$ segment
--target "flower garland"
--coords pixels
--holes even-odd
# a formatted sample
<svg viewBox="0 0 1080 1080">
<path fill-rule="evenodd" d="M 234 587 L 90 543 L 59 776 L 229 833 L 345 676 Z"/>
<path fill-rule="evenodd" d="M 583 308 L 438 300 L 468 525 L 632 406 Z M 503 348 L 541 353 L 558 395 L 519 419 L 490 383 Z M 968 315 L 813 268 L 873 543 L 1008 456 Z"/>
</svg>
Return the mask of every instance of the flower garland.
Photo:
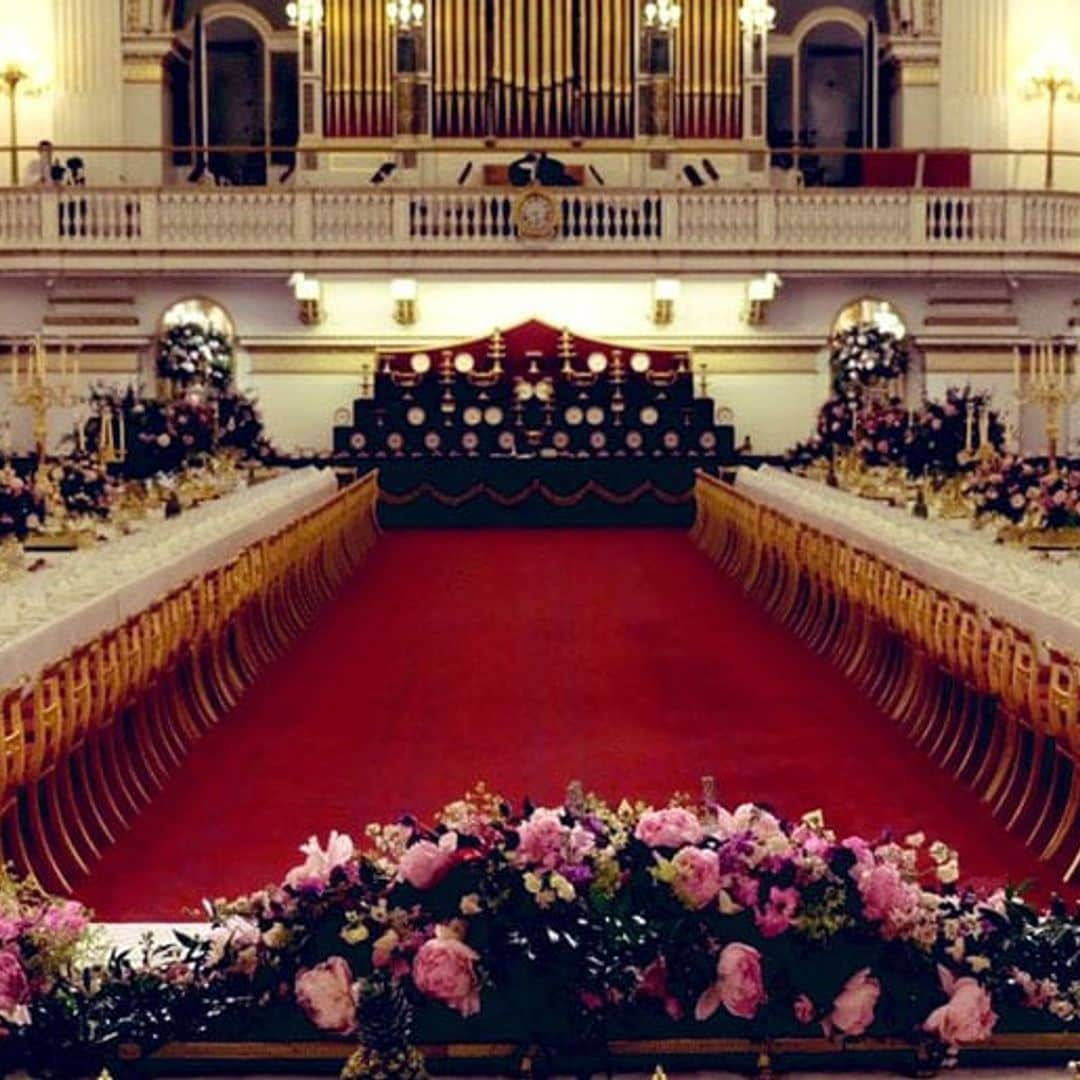
<svg viewBox="0 0 1080 1080">
<path fill-rule="evenodd" d="M 836 391 L 848 400 L 861 397 L 865 389 L 876 384 L 899 378 L 906 373 L 909 365 L 908 346 L 904 340 L 872 323 L 858 323 L 834 334 L 829 343 L 830 365 Z"/>
<path fill-rule="evenodd" d="M 574 798 L 567 806 L 513 808 L 481 786 L 426 825 L 412 818 L 368 828 L 365 849 L 336 831 L 323 846 L 314 836 L 300 848 L 304 858 L 281 882 L 235 901 L 211 904 L 209 935 L 102 962 L 86 958 L 88 914 L 79 906 L 9 882 L 0 889 L 0 1066 L 107 1061 L 124 1041 L 138 1042 L 146 1052 L 168 1040 L 198 1036 L 223 1017 L 234 1034 L 265 1030 L 275 1039 L 322 1032 L 352 1039 L 384 1000 L 383 1036 L 404 1030 L 396 1000 L 415 1003 L 422 1037 L 471 1042 L 494 1031 L 549 1047 L 595 1045 L 647 1029 L 651 1035 L 761 1038 L 784 1035 L 899 1038 L 941 1056 L 1000 1031 L 1063 1031 L 1080 1027 L 1080 919 L 1059 903 L 1039 913 L 1008 891 L 983 896 L 960 887 L 956 852 L 919 834 L 872 843 L 858 837 L 838 838 L 815 815 L 787 823 L 762 806 L 693 805 L 684 797 L 661 809 L 624 801 L 615 809 L 594 798 Z"/>
<path fill-rule="evenodd" d="M 184 389 L 195 386 L 221 390 L 230 385 L 233 374 L 233 346 L 229 338 L 218 330 L 193 321 L 171 326 L 159 340 L 157 354 L 157 370 L 159 377 L 168 381 L 178 388 Z"/>
</svg>

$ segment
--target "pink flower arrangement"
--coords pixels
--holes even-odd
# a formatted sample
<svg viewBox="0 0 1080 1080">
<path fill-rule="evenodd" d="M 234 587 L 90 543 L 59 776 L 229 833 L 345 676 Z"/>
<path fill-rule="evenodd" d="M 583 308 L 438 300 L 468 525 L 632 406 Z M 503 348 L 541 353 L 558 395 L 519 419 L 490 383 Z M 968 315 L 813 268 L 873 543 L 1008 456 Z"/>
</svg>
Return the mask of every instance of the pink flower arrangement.
<svg viewBox="0 0 1080 1080">
<path fill-rule="evenodd" d="M 9 1024 L 24 1026 L 30 1023 L 29 1005 L 31 1000 L 30 984 L 20 956 L 11 948 L 0 949 L 0 1017 Z"/>
<path fill-rule="evenodd" d="M 466 1017 L 476 1015 L 480 1009 L 479 983 L 475 967 L 480 955 L 445 928 L 440 928 L 435 937 L 430 939 L 418 950 L 413 964 L 412 975 L 417 989 L 422 993 L 444 1004 Z"/>
<path fill-rule="evenodd" d="M 761 955 L 757 949 L 743 943 L 730 943 L 724 947 L 718 958 L 716 982 L 701 995 L 695 1009 L 695 1016 L 700 1022 L 709 1019 L 721 1005 L 733 1016 L 746 1020 L 752 1020 L 767 999 L 763 983 Z"/>
</svg>

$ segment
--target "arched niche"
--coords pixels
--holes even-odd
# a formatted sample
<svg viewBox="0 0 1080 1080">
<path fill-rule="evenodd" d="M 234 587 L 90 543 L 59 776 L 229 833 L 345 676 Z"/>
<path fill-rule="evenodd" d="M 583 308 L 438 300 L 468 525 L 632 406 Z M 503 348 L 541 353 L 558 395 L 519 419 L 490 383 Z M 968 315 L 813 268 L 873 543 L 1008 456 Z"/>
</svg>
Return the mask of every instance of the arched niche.
<svg viewBox="0 0 1080 1080">
<path fill-rule="evenodd" d="M 828 330 L 829 338 L 856 325 L 872 325 L 906 342 L 908 348 L 909 364 L 907 374 L 904 380 L 904 400 L 907 407 L 914 408 L 923 402 L 926 396 L 926 371 L 925 356 L 915 340 L 906 317 L 893 303 L 880 297 L 867 295 L 855 298 L 844 305 L 835 315 Z M 825 347 L 820 355 L 819 371 L 826 386 L 831 385 L 832 373 L 829 369 L 829 349 Z"/>
<path fill-rule="evenodd" d="M 235 324 L 230 314 L 220 303 L 201 295 L 180 299 L 170 304 L 162 313 L 159 319 L 157 329 L 158 335 L 173 327 L 186 323 L 194 323 L 208 330 L 216 330 L 235 342 L 236 335 Z"/>
</svg>

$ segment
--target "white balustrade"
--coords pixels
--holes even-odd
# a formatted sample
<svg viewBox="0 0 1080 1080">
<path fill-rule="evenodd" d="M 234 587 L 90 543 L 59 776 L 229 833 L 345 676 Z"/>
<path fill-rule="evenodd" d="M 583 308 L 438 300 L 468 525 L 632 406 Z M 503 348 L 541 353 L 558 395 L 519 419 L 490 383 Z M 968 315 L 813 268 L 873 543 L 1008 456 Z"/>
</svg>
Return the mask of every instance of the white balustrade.
<svg viewBox="0 0 1080 1080">
<path fill-rule="evenodd" d="M 811 189 L 796 191 L 637 191 L 548 189 L 558 211 L 553 236 L 530 242 L 554 252 L 597 249 L 607 252 L 860 252 L 885 256 L 911 253 L 1080 255 L 1080 195 L 1031 192 L 981 192 L 965 190 Z M 519 193 L 502 190 L 393 190 L 149 189 L 64 188 L 0 190 L 0 251 L 23 254 L 54 250 L 155 253 L 241 250 L 260 253 L 516 250 L 522 247 L 516 216 Z"/>
</svg>

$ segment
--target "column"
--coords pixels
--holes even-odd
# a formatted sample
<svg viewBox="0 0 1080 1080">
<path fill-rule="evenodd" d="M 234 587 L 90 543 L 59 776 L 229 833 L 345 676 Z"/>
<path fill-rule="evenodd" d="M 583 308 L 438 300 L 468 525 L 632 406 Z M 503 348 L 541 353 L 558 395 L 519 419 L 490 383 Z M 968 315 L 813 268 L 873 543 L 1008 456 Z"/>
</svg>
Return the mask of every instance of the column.
<svg viewBox="0 0 1080 1080">
<path fill-rule="evenodd" d="M 90 4 L 83 0 L 55 0 L 54 35 L 54 123 L 58 157 L 67 158 L 67 147 L 88 145 L 105 146 L 121 144 L 123 135 L 121 5 L 115 2 Z M 117 183 L 121 177 L 123 164 L 118 154 L 78 152 L 85 160 L 88 184 Z"/>
<path fill-rule="evenodd" d="M 942 0 L 942 29 L 940 117 L 941 145 L 946 146 L 1001 149 L 1008 143 L 1008 102 L 1009 90 L 1007 45 L 1009 0 Z M 1001 186 L 1008 176 L 1007 157 L 990 159 L 975 159 L 972 179 L 976 186 Z"/>
</svg>

